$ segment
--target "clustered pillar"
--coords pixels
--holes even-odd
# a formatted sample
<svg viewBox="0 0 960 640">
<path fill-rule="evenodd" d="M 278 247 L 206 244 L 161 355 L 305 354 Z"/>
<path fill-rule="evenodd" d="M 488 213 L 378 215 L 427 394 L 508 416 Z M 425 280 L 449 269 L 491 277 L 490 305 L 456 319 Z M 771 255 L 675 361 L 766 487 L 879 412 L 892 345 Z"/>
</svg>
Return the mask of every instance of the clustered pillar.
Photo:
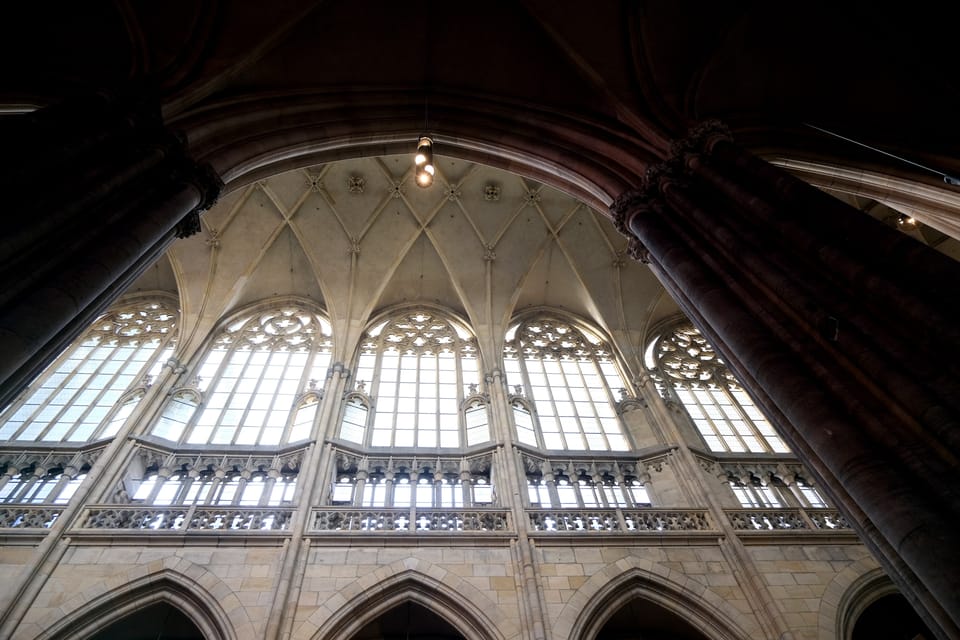
<svg viewBox="0 0 960 640">
<path fill-rule="evenodd" d="M 960 450 L 960 271 L 955 262 L 738 148 L 720 123 L 706 123 L 675 144 L 669 160 L 650 169 L 641 187 L 620 196 L 611 208 L 619 229 L 631 238 L 631 253 L 651 267 L 681 307 L 708 338 L 857 529 L 907 595 L 943 637 L 960 637 L 960 483 L 956 482 Z"/>
<path fill-rule="evenodd" d="M 0 407 L 5 406 L 150 265 L 156 261 L 175 237 L 185 237 L 199 230 L 199 214 L 214 203 L 223 185 L 210 166 L 199 166 L 189 157 L 184 140 L 164 127 L 157 102 L 139 96 L 101 93 L 77 98 L 36 112 L 3 118 L 4 156 L 0 161 L 0 181 L 7 196 L 6 228 L 0 242 L 0 354 Z"/>
</svg>

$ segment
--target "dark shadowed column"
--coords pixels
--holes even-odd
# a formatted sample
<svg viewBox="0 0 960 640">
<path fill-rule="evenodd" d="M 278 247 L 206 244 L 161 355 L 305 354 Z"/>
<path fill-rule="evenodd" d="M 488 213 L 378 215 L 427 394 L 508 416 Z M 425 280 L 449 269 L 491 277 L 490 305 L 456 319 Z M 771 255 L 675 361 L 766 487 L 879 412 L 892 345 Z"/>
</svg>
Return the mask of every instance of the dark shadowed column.
<svg viewBox="0 0 960 640">
<path fill-rule="evenodd" d="M 6 229 L 0 241 L 0 384 L 0 409 L 8 403 L 104 310 L 129 284 L 157 259 L 175 237 L 184 237 L 199 230 L 199 214 L 214 203 L 223 185 L 211 168 L 197 165 L 188 155 L 185 142 L 162 125 L 158 103 L 139 96 L 101 93 L 77 98 L 36 112 L 4 118 L 5 144 L 0 181 L 11 196 L 7 202 Z"/>
<path fill-rule="evenodd" d="M 879 559 L 909 599 L 941 638 L 960 638 L 960 485 L 956 478 L 960 452 L 960 265 L 736 147 L 722 126 L 709 123 L 674 145 L 671 160 L 650 169 L 641 188 L 621 195 L 612 208 L 619 229 L 630 237 L 633 256 L 648 262 L 674 298 L 710 340 Z"/>
</svg>

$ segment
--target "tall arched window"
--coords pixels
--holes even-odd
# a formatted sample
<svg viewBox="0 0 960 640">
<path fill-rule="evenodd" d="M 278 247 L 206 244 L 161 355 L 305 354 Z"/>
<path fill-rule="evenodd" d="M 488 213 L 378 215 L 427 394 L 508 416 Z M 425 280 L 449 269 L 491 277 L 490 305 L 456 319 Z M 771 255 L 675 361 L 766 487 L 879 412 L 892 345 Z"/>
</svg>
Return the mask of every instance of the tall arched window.
<svg viewBox="0 0 960 640">
<path fill-rule="evenodd" d="M 598 336 L 559 318 L 537 317 L 515 326 L 508 332 L 504 355 L 504 364 L 508 383 L 531 399 L 536 411 L 533 415 L 521 401 L 513 401 L 513 412 L 519 442 L 556 450 L 601 450 L 624 451 L 629 447 L 615 409 L 615 393 L 625 386 L 608 347 Z M 535 442 L 537 429 L 541 442 Z"/>
<path fill-rule="evenodd" d="M 303 439 L 307 434 L 315 412 L 317 395 L 310 392 L 316 381 L 324 381 L 330 362 L 332 345 L 330 324 L 312 311 L 291 305 L 245 316 L 233 322 L 218 335 L 200 365 L 196 390 L 203 393 L 203 401 L 198 411 L 195 394 L 187 392 L 174 393 L 161 418 L 153 429 L 152 435 L 189 444 L 230 445 L 278 445 L 282 442 Z"/>
<path fill-rule="evenodd" d="M 481 418 L 471 404 L 469 429 L 460 409 L 470 386 L 479 384 L 479 366 L 475 339 L 463 325 L 432 310 L 406 310 L 379 323 L 369 331 L 361 347 L 356 374 L 360 391 L 368 386 L 374 405 L 369 412 L 359 395 L 347 404 L 341 424 L 340 438 L 376 447 L 452 448 L 479 442 L 478 438 L 490 440 L 485 418 Z"/>
<path fill-rule="evenodd" d="M 139 300 L 114 309 L 100 317 L 72 346 L 37 379 L 18 401 L 0 417 L 0 440 L 58 442 L 81 442 L 114 436 L 143 394 L 131 394 L 118 406 L 125 393 L 137 385 L 148 386 L 148 375 L 156 376 L 172 352 L 177 313 L 169 302 L 152 298 Z"/>
<path fill-rule="evenodd" d="M 719 452 L 788 453 L 788 448 L 708 342 L 691 323 L 682 323 L 663 332 L 648 344 L 645 357 L 646 365 L 651 371 L 663 396 L 669 399 L 673 397 L 683 405 L 710 450 Z"/>
</svg>

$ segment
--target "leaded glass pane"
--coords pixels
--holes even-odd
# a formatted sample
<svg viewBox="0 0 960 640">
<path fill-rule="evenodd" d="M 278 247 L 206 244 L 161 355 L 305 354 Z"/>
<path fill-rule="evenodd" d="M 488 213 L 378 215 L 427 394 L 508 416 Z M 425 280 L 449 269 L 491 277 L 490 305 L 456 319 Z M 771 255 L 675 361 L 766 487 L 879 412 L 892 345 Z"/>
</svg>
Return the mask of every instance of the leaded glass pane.
<svg viewBox="0 0 960 640">
<path fill-rule="evenodd" d="M 624 451 L 630 448 L 612 402 L 612 390 L 625 387 L 607 346 L 593 335 L 589 337 L 571 324 L 555 318 L 536 318 L 520 325 L 505 346 L 504 361 L 509 385 L 524 388 L 533 402 L 544 446 L 549 449 L 574 450 Z M 515 407 L 514 416 L 517 440 L 525 444 L 536 445 L 535 424 L 529 424 L 524 414 Z"/>
</svg>

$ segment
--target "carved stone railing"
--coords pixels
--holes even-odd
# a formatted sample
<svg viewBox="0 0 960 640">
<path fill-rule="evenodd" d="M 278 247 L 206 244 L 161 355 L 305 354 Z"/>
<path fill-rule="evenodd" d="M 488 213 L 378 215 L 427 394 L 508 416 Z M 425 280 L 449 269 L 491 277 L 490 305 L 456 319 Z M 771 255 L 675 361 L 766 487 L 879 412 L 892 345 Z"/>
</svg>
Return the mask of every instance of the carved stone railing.
<svg viewBox="0 0 960 640">
<path fill-rule="evenodd" d="M 273 532 L 290 530 L 294 510 L 290 508 L 240 508 L 207 506 L 173 507 L 117 505 L 102 505 L 86 508 L 76 527 L 83 530 L 115 530 L 190 531 L 245 532 L 269 531 Z"/>
<path fill-rule="evenodd" d="M 577 509 L 573 510 L 528 510 L 529 524 L 534 532 L 573 532 L 582 533 L 599 532 L 633 534 L 656 533 L 679 531 L 683 532 L 716 531 L 705 510 L 677 509 L 672 510 L 650 509 Z"/>
<path fill-rule="evenodd" d="M 508 512 L 504 510 L 478 509 L 467 510 L 423 508 L 376 508 L 364 509 L 331 507 L 313 509 L 311 516 L 311 532 L 376 532 L 380 533 L 401 532 L 428 533 L 432 532 L 455 533 L 496 533 L 512 531 Z"/>
<path fill-rule="evenodd" d="M 62 507 L 9 506 L 8 506 L 0 509 L 0 529 L 49 529 L 63 511 Z"/>
<path fill-rule="evenodd" d="M 738 510 L 724 510 L 727 516 L 735 530 L 749 531 L 781 531 L 794 530 L 817 531 L 852 531 L 845 518 L 837 511 L 832 509 L 740 509 Z"/>
<path fill-rule="evenodd" d="M 846 519 L 839 511 L 832 509 L 804 509 L 803 511 L 818 530 L 826 530 L 852 531 L 852 528 Z"/>
</svg>

